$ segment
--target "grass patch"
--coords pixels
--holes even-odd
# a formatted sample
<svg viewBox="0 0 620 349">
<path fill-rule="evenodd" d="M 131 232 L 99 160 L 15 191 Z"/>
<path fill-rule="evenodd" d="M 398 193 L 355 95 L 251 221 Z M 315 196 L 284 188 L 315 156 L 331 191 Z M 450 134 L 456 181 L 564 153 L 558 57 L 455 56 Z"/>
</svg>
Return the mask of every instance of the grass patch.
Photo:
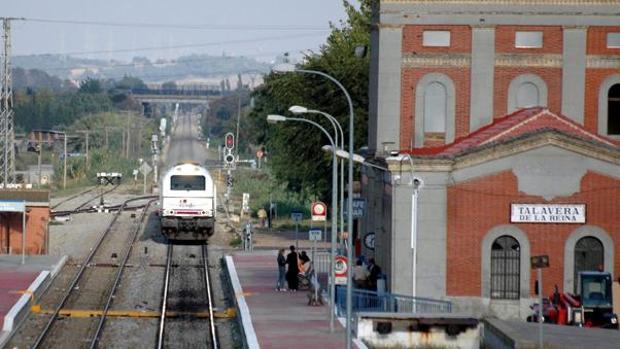
<svg viewBox="0 0 620 349">
<path fill-rule="evenodd" d="M 239 236 L 235 236 L 229 243 L 230 246 L 234 248 L 241 246 L 242 242 L 241 238 Z"/>
</svg>

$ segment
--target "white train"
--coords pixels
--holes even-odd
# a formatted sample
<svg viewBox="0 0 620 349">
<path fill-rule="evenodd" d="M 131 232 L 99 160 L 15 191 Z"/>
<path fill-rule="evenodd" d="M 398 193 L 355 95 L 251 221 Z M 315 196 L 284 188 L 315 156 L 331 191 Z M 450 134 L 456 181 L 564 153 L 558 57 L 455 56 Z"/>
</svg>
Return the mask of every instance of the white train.
<svg viewBox="0 0 620 349">
<path fill-rule="evenodd" d="M 206 241 L 214 232 L 216 213 L 216 187 L 207 169 L 200 166 L 196 163 L 180 163 L 171 168 L 162 179 L 160 204 L 161 202 L 160 217 L 162 234 L 171 240 Z"/>
</svg>

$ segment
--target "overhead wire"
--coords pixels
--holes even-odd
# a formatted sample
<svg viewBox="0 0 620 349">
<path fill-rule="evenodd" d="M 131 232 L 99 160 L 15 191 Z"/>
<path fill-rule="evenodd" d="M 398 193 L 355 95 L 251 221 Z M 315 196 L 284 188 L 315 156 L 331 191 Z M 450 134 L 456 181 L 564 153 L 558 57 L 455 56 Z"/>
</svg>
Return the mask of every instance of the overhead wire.
<svg viewBox="0 0 620 349">
<path fill-rule="evenodd" d="M 53 55 L 78 55 L 101 54 L 116 53 L 140 51 L 162 50 L 182 48 L 190 48 L 211 46 L 224 45 L 230 45 L 253 42 L 270 41 L 291 39 L 318 36 L 323 34 L 312 33 L 310 34 L 283 35 L 277 36 L 261 37 L 250 39 L 243 39 L 220 41 L 191 44 L 189 44 L 162 46 L 155 46 L 135 48 L 129 48 L 91 51 L 82 51 L 47 53 Z"/>
<path fill-rule="evenodd" d="M 330 28 L 321 26 L 301 25 L 265 25 L 261 24 L 245 25 L 201 24 L 180 24 L 158 23 L 149 23 L 98 21 L 67 20 L 61 19 L 29 18 L 25 18 L 26 21 L 43 23 L 58 24 L 90 25 L 97 26 L 135 28 L 150 28 L 173 29 L 204 30 L 245 31 L 314 31 L 329 32 Z"/>
</svg>

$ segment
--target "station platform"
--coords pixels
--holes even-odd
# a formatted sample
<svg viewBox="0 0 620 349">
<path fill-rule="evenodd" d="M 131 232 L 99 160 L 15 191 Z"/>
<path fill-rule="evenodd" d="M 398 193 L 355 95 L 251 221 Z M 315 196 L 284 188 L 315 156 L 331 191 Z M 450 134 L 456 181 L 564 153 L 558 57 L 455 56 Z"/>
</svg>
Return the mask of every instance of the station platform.
<svg viewBox="0 0 620 349">
<path fill-rule="evenodd" d="M 278 274 L 276 261 L 277 251 L 236 252 L 227 257 L 227 265 L 237 300 L 239 313 L 242 321 L 249 348 L 279 348 L 288 349 L 293 347 L 331 349 L 341 349 L 346 347 L 346 335 L 343 327 L 340 322 L 336 319 L 334 333 L 330 333 L 329 324 L 329 306 L 308 306 L 308 290 L 301 290 L 297 292 L 276 292 L 275 288 Z M 238 286 L 235 286 L 235 278 L 238 278 Z M 353 348 L 360 348 L 354 343 Z"/>
<path fill-rule="evenodd" d="M 46 286 L 62 267 L 66 261 L 66 257 L 52 256 L 27 256 L 23 265 L 21 256 L 17 255 L 0 255 L 0 348 L 3 341 L 15 327 L 19 321 L 28 311 L 29 299 L 34 296 Z"/>
</svg>

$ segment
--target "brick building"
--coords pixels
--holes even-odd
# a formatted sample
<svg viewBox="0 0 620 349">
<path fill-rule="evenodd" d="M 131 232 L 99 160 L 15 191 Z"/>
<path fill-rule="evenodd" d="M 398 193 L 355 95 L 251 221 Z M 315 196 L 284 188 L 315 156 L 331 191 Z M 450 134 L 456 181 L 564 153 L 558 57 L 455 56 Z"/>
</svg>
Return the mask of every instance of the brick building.
<svg viewBox="0 0 620 349">
<path fill-rule="evenodd" d="M 382 0 L 376 5 L 372 37 L 369 143 L 371 161 L 387 168 L 388 172 L 369 167 L 362 167 L 363 196 L 369 201 L 361 238 L 375 233 L 375 249 L 363 252 L 375 256 L 386 271 L 391 292 L 452 299 L 460 309 L 509 317 L 526 317 L 534 294 L 534 283 L 528 257 L 548 253 L 552 266 L 547 272 L 544 293 L 550 293 L 554 285 L 573 293 L 577 272 L 602 268 L 618 277 L 620 237 L 620 0 Z"/>
<path fill-rule="evenodd" d="M 8 190 L 0 190 L 0 254 L 17 254 L 22 252 L 23 216 L 22 212 L 14 212 L 14 203 L 25 203 L 26 249 L 26 254 L 47 254 L 49 244 L 48 227 L 50 215 L 49 195 L 49 191 L 43 190 Z M 2 209 L 5 207 L 9 209 Z"/>
</svg>

